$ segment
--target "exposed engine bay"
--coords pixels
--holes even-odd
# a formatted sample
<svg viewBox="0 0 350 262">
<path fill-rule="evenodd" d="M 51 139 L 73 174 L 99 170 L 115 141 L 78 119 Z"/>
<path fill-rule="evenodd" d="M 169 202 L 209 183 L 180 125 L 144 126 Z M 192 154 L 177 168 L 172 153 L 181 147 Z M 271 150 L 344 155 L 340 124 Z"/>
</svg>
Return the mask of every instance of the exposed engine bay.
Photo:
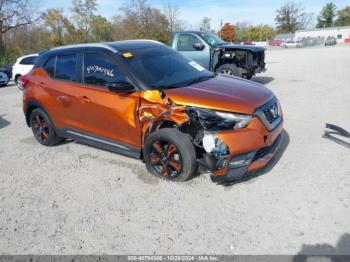
<svg viewBox="0 0 350 262">
<path fill-rule="evenodd" d="M 241 71 L 242 75 L 247 75 L 251 76 L 257 73 L 266 71 L 264 59 L 265 59 L 265 55 L 264 51 L 258 51 L 254 52 L 250 50 L 245 50 L 241 48 L 227 47 L 218 47 L 213 49 L 212 56 L 212 67 L 214 72 L 220 65 L 230 63 L 234 63 Z"/>
</svg>

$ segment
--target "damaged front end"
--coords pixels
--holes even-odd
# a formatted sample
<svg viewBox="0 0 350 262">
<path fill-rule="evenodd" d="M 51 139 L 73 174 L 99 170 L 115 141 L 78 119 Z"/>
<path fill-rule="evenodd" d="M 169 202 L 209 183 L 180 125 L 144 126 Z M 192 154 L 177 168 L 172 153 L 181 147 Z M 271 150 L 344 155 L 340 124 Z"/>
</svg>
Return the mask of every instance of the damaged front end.
<svg viewBox="0 0 350 262">
<path fill-rule="evenodd" d="M 241 74 L 249 78 L 257 73 L 260 73 L 266 71 L 265 64 L 265 53 L 263 48 L 256 50 L 250 50 L 245 48 L 233 46 L 222 46 L 224 47 L 219 47 L 213 50 L 212 59 L 212 67 L 214 71 L 219 65 L 230 63 L 234 63 L 241 70 Z"/>
<path fill-rule="evenodd" d="M 141 103 L 139 109 L 140 120 L 142 131 L 143 141 L 148 134 L 164 127 L 171 127 L 176 128 L 183 133 L 188 134 L 195 148 L 197 160 L 202 170 L 206 170 L 218 174 L 226 174 L 230 155 L 229 148 L 221 138 L 218 133 L 227 130 L 233 130 L 246 127 L 251 121 L 251 115 L 236 114 L 189 106 L 184 106 L 178 105 L 169 99 L 164 92 L 155 90 L 151 91 L 145 91 L 141 93 Z M 237 159 L 236 165 L 247 166 L 246 162 L 242 163 L 242 159 Z"/>
<path fill-rule="evenodd" d="M 223 174 L 227 172 L 226 168 L 227 168 L 230 153 L 229 148 L 219 136 L 219 132 L 224 132 L 227 130 L 233 130 L 246 127 L 251 122 L 251 116 L 247 115 L 223 112 L 200 108 L 186 106 L 186 112 L 190 119 L 189 123 L 184 128 L 192 130 L 193 142 L 197 149 L 198 155 L 197 153 L 198 161 L 202 167 L 214 173 Z"/>
</svg>

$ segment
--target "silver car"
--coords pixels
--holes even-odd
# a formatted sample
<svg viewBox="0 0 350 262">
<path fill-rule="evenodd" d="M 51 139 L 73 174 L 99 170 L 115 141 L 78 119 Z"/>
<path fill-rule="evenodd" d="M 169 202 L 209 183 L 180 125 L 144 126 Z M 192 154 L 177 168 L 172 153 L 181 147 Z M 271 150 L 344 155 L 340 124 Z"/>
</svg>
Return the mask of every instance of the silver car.
<svg viewBox="0 0 350 262">
<path fill-rule="evenodd" d="M 303 46 L 302 42 L 298 41 L 293 41 L 292 40 L 284 42 L 281 46 L 287 48 L 299 48 L 303 47 Z"/>
</svg>

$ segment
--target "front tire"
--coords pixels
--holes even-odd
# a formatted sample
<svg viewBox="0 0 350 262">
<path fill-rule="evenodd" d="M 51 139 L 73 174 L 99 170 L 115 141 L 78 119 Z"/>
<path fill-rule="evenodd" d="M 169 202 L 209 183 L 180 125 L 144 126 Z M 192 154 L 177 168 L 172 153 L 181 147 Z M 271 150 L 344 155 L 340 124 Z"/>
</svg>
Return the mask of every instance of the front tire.
<svg viewBox="0 0 350 262">
<path fill-rule="evenodd" d="M 174 128 L 163 128 L 148 135 L 145 140 L 144 151 L 143 150 L 144 160 L 148 171 L 154 175 L 173 181 L 186 181 L 193 175 L 196 169 L 196 155 L 194 147 L 187 135 Z"/>
<path fill-rule="evenodd" d="M 30 125 L 32 129 L 34 136 L 39 143 L 46 146 L 51 146 L 55 145 L 61 141 L 63 139 L 56 135 L 52 122 L 46 112 L 39 108 L 37 108 L 32 111 L 30 115 Z"/>
<path fill-rule="evenodd" d="M 215 70 L 216 73 L 220 73 L 222 74 L 235 76 L 240 77 L 242 77 L 242 75 L 239 68 L 236 65 L 232 64 L 224 64 L 220 66 Z"/>
</svg>

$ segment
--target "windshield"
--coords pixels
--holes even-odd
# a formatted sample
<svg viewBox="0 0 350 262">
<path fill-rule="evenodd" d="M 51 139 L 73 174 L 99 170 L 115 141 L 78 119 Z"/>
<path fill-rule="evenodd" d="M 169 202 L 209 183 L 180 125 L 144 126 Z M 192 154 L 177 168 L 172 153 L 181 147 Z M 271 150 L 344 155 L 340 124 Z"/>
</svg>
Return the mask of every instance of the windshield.
<svg viewBox="0 0 350 262">
<path fill-rule="evenodd" d="M 206 42 L 212 46 L 216 46 L 226 44 L 226 42 L 221 39 L 217 36 L 211 33 L 206 32 L 202 32 L 198 34 L 206 41 Z"/>
<path fill-rule="evenodd" d="M 130 52 L 124 52 L 122 55 L 122 60 L 126 65 L 132 74 L 140 81 L 152 89 L 163 89 L 181 87 L 189 85 L 194 82 L 207 79 L 214 76 L 214 74 L 210 72 L 192 60 L 184 56 L 167 46 L 159 46 L 155 47 L 151 47 L 131 50 Z"/>
</svg>

